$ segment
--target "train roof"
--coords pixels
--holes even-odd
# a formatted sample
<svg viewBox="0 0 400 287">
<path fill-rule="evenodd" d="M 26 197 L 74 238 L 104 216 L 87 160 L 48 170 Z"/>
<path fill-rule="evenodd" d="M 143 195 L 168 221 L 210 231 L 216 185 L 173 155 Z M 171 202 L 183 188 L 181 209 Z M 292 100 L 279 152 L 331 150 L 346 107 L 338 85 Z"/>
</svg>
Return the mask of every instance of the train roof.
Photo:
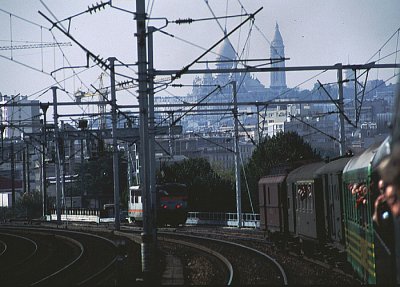
<svg viewBox="0 0 400 287">
<path fill-rule="evenodd" d="M 342 172 L 347 163 L 351 160 L 351 157 L 344 157 L 337 159 L 330 162 L 326 164 L 321 167 L 315 172 L 315 176 L 319 176 L 324 174 L 328 174 Z"/>
<path fill-rule="evenodd" d="M 293 182 L 298 180 L 302 180 L 313 179 L 315 171 L 325 164 L 325 162 L 316 162 L 310 164 L 304 165 L 296 169 L 289 173 L 287 177 L 287 182 Z"/>
<path fill-rule="evenodd" d="M 282 175 L 266 176 L 261 178 L 258 183 L 261 184 L 282 183 L 281 182 L 285 181 L 286 175 L 280 174 Z"/>
<path fill-rule="evenodd" d="M 373 158 L 372 163 L 372 167 L 375 168 L 379 165 L 383 158 L 390 154 L 390 150 L 391 136 L 388 136 L 382 143 L 377 150 L 375 155 Z"/>
<path fill-rule="evenodd" d="M 381 144 L 381 142 L 376 142 L 378 143 L 375 143 L 366 150 L 361 154 L 352 158 L 346 165 L 343 171 L 343 173 L 349 172 L 355 170 L 366 168 L 370 165 L 373 158 L 376 153 L 377 150 Z"/>
</svg>

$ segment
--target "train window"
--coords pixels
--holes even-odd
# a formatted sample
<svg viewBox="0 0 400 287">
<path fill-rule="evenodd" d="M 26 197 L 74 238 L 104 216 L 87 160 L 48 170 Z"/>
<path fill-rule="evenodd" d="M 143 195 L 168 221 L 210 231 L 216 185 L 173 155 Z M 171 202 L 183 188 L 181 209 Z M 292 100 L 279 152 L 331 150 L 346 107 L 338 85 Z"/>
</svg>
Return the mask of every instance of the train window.
<svg viewBox="0 0 400 287">
<path fill-rule="evenodd" d="M 314 207 L 313 196 L 313 188 L 311 183 L 309 184 L 301 184 L 297 185 L 296 190 L 297 188 L 297 204 L 299 208 L 299 210 L 302 210 L 306 212 L 312 212 Z"/>
</svg>

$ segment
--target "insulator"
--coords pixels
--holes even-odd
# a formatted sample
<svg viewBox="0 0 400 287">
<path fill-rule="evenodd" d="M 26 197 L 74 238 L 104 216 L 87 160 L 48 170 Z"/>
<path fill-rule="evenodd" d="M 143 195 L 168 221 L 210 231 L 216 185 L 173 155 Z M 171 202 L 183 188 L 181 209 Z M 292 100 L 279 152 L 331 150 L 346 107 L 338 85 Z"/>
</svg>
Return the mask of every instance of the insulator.
<svg viewBox="0 0 400 287">
<path fill-rule="evenodd" d="M 96 5 L 93 4 L 92 7 L 88 6 L 88 11 L 91 15 L 93 11 L 95 13 L 96 13 L 98 9 L 100 12 L 101 8 L 105 9 L 105 6 L 108 4 L 110 4 L 110 2 L 103 3 L 102 1 L 99 5 L 96 1 Z"/>
<path fill-rule="evenodd" d="M 181 24 L 187 24 L 185 23 L 190 24 L 194 21 L 194 20 L 190 18 L 186 18 L 188 19 L 179 19 L 175 21 L 175 23 L 180 25 Z"/>
</svg>

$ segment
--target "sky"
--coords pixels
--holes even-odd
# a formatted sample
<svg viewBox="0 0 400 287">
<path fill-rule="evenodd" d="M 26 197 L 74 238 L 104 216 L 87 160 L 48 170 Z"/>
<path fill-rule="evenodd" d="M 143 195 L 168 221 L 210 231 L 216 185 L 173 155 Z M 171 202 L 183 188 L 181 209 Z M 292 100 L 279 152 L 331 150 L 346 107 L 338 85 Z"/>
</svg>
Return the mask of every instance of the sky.
<svg viewBox="0 0 400 287">
<path fill-rule="evenodd" d="M 149 25 L 162 29 L 163 33 L 157 31 L 154 35 L 154 65 L 157 70 L 179 69 L 190 63 L 223 37 L 223 28 L 229 32 L 246 19 L 245 13 L 253 13 L 262 7 L 261 11 L 256 14 L 254 22 L 245 24 L 229 38 L 239 55 L 246 59 L 266 59 L 270 57 L 270 43 L 273 38 L 276 23 L 278 23 L 285 47 L 286 66 L 333 65 L 337 63 L 350 64 L 363 64 L 385 56 L 379 63 L 399 63 L 400 55 L 394 53 L 399 47 L 398 30 L 400 26 L 400 0 L 295 0 L 184 0 L 146 0 L 147 12 L 151 19 Z M 62 20 L 80 13 L 92 6 L 97 1 L 75 0 L 0 0 L 0 52 L 0 93 L 10 95 L 20 94 L 43 102 L 52 101 L 52 92 L 46 90 L 56 83 L 49 73 L 62 67 L 86 65 L 86 55 L 75 43 L 55 28 L 50 30 L 51 24 L 37 12 L 40 11 L 52 20 Z M 72 18 L 71 22 L 65 21 L 59 22 L 68 29 L 70 34 L 88 50 L 104 59 L 115 57 L 123 64 L 135 64 L 137 60 L 136 26 L 133 13 L 136 9 L 136 0 L 113 0 L 112 5 L 128 11 L 123 11 L 107 6 L 96 13 L 85 13 Z M 53 74 L 67 93 L 59 91 L 59 101 L 74 101 L 74 91 L 93 91 L 92 85 L 99 88 L 102 70 L 89 61 L 90 68 L 63 69 Z M 336 73 L 332 71 L 316 76 L 319 71 L 286 73 L 288 88 L 311 89 L 317 80 L 327 83 L 336 81 Z M 72 46 L 58 48 L 7 50 L 3 47 L 54 41 L 62 43 L 72 42 Z M 392 83 L 398 79 L 392 75 L 399 72 L 392 69 L 370 71 L 369 79 L 382 79 Z M 137 104 L 135 89 L 117 92 L 117 104 Z M 125 67 L 117 67 L 116 71 L 128 77 L 117 77 L 118 82 L 136 77 L 136 65 Z M 168 88 L 157 95 L 184 95 L 191 90 L 187 88 Z M 93 108 L 61 107 L 58 113 L 93 112 Z M 265 86 L 269 86 L 269 73 L 258 73 L 253 75 Z M 183 18 L 204 19 L 190 24 L 179 25 L 170 22 Z M 189 74 L 176 81 L 176 84 L 191 84 L 194 76 Z M 217 16 L 243 15 L 219 20 L 220 26 L 214 21 L 212 12 Z M 215 61 L 216 53 L 208 53 L 201 60 Z M 110 86 L 109 75 L 102 76 L 104 86 Z M 195 64 L 193 68 L 206 68 L 203 64 Z M 165 28 L 166 20 L 170 21 Z M 73 71 L 80 74 L 74 76 Z"/>
</svg>

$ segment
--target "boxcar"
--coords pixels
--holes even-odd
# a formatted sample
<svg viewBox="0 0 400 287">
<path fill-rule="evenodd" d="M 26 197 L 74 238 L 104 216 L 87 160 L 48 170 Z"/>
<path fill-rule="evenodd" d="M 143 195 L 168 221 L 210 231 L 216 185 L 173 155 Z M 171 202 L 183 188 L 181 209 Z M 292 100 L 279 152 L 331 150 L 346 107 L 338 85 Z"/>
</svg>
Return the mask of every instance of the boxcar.
<svg viewBox="0 0 400 287">
<path fill-rule="evenodd" d="M 324 233 L 323 195 L 321 188 L 314 179 L 314 174 L 325 162 L 318 162 L 301 166 L 288 174 L 287 178 L 288 218 L 289 232 L 299 237 L 300 241 L 319 241 L 322 237 Z"/>
</svg>

